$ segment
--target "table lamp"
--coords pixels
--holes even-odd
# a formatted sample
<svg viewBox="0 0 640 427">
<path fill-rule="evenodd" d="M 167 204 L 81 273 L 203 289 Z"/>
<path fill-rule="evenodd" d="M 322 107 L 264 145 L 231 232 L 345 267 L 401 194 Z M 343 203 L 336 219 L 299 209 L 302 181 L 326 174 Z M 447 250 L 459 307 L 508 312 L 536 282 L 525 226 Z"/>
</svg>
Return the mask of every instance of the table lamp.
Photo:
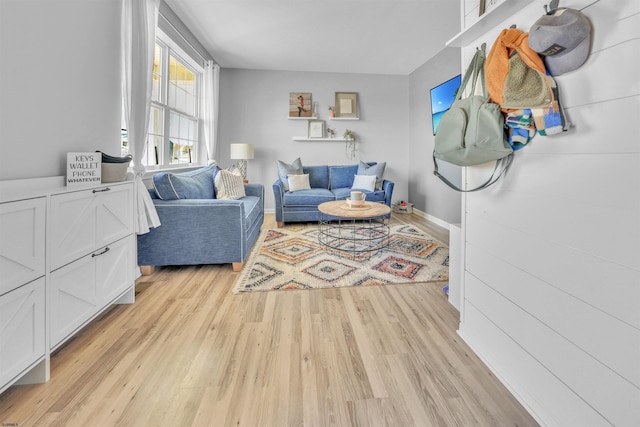
<svg viewBox="0 0 640 427">
<path fill-rule="evenodd" d="M 230 158 L 233 160 L 238 160 L 237 164 L 242 176 L 245 181 L 247 177 L 247 160 L 254 158 L 254 148 L 253 144 L 236 143 L 234 144 L 230 144 Z"/>
</svg>

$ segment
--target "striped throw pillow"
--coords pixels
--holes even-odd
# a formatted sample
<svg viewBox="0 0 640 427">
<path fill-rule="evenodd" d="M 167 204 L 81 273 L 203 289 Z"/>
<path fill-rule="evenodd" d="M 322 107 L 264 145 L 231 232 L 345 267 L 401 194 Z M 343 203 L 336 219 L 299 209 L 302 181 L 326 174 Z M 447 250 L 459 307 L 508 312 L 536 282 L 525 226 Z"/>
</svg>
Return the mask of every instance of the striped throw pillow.
<svg viewBox="0 0 640 427">
<path fill-rule="evenodd" d="M 244 188 L 243 178 L 238 172 L 238 174 L 225 170 L 220 170 L 216 175 L 214 181 L 217 199 L 228 199 L 232 200 L 239 199 L 246 196 Z"/>
</svg>

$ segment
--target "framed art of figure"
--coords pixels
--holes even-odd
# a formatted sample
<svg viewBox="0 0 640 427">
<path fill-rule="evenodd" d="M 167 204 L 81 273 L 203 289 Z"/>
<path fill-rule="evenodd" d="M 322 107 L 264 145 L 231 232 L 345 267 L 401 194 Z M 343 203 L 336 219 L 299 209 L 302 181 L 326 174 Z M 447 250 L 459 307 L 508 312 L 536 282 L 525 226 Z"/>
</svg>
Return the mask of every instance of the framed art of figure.
<svg viewBox="0 0 640 427">
<path fill-rule="evenodd" d="M 312 100 L 312 94 L 310 93 L 291 92 L 289 98 L 289 118 L 311 118 L 313 113 L 312 108 L 313 107 Z"/>
</svg>

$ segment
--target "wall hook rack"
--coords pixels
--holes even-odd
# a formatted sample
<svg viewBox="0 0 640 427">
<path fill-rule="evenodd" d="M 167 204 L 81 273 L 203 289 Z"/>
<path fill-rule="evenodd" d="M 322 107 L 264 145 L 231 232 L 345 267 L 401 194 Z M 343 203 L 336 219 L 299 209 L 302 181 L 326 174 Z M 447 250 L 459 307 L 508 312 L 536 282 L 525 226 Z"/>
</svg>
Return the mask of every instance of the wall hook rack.
<svg viewBox="0 0 640 427">
<path fill-rule="evenodd" d="M 545 12 L 547 14 L 551 12 L 559 7 L 559 0 L 552 0 L 547 7 L 546 3 L 544 6 Z"/>
</svg>

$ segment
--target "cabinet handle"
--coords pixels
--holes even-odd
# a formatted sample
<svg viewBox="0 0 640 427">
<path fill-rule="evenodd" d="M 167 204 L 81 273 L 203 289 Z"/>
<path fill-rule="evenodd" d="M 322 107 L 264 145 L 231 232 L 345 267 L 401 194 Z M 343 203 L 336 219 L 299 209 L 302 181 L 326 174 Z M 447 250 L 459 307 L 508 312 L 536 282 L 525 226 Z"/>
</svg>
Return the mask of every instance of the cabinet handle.
<svg viewBox="0 0 640 427">
<path fill-rule="evenodd" d="M 112 190 L 108 187 L 104 187 L 106 188 L 98 190 L 94 189 L 92 192 L 92 193 L 103 192 L 109 191 Z"/>
<path fill-rule="evenodd" d="M 91 255 L 92 258 L 95 257 L 102 255 L 108 252 L 110 249 L 111 248 L 107 247 L 102 252 L 95 254 L 95 253 Z"/>
</svg>

